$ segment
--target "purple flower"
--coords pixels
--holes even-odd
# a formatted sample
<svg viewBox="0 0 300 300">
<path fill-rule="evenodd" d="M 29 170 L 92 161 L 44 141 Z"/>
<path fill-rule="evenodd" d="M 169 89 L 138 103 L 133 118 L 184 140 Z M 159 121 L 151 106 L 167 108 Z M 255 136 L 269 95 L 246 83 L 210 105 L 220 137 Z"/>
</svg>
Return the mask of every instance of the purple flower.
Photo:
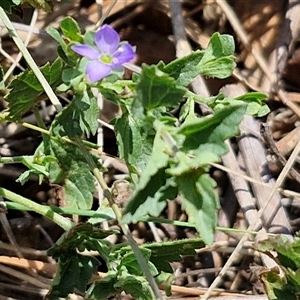
<svg viewBox="0 0 300 300">
<path fill-rule="evenodd" d="M 107 25 L 103 25 L 101 29 L 96 32 L 94 37 L 94 41 L 97 48 L 91 46 L 86 44 L 81 44 L 72 46 L 71 49 L 75 52 L 85 57 L 90 61 L 86 67 L 86 72 L 90 81 L 93 82 L 98 81 L 109 75 L 113 69 L 116 69 L 120 67 L 125 63 L 131 61 L 135 56 L 135 52 L 132 46 L 128 43 L 120 44 L 120 39 L 118 34 L 111 26 Z"/>
</svg>

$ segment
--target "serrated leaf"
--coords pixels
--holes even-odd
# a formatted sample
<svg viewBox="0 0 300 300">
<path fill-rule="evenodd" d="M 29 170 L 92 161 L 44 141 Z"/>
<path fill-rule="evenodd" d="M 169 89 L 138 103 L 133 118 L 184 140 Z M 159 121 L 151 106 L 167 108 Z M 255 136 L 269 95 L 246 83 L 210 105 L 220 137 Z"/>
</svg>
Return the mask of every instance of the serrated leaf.
<svg viewBox="0 0 300 300">
<path fill-rule="evenodd" d="M 212 60 L 216 58 L 229 56 L 233 54 L 235 50 L 235 46 L 233 37 L 231 35 L 223 34 L 216 32 L 211 37 L 208 46 L 205 50 L 201 63 L 205 63 Z"/>
<path fill-rule="evenodd" d="M 52 130 L 57 134 L 61 136 L 65 136 L 66 135 L 70 137 L 80 136 L 84 133 L 88 138 L 91 134 L 93 135 L 96 133 L 98 126 L 97 120 L 99 116 L 99 108 L 97 104 L 97 100 L 95 98 L 90 92 L 85 91 L 81 94 L 77 93 L 71 103 L 60 112 L 56 117 Z"/>
<path fill-rule="evenodd" d="M 26 71 L 11 81 L 8 87 L 10 91 L 5 98 L 9 103 L 9 109 L 10 117 L 14 119 L 19 119 L 27 112 L 36 104 L 38 100 L 38 96 L 42 94 L 44 91 L 42 86 L 32 71 Z M 62 63 L 60 59 L 58 59 L 51 64 L 48 63 L 42 67 L 40 69 L 43 74 L 50 85 L 54 88 L 60 83 L 61 77 L 62 67 Z"/>
<path fill-rule="evenodd" d="M 62 21 L 61 20 L 60 27 L 64 35 L 72 41 L 78 42 L 82 42 L 82 38 L 80 32 L 80 28 L 78 25 L 78 24 L 73 18 L 69 17 L 65 17 Z"/>
<path fill-rule="evenodd" d="M 194 223 L 197 230 L 200 233 L 201 237 L 206 244 L 212 244 L 214 240 L 214 231 L 217 224 L 217 209 L 219 209 L 219 202 L 217 194 L 215 190 L 216 186 L 216 182 L 207 174 L 201 174 L 201 170 L 196 172 L 191 172 L 182 176 L 177 177 L 176 181 L 178 185 L 179 191 L 182 197 L 182 206 L 189 216 L 189 222 Z"/>
<path fill-rule="evenodd" d="M 92 205 L 93 199 L 92 193 L 95 191 L 94 178 L 84 156 L 78 148 L 74 145 L 51 140 L 50 145 L 50 155 L 54 156 L 58 161 L 51 163 L 49 170 L 49 179 L 51 183 L 61 185 L 62 187 L 62 197 L 61 201 L 65 203 L 65 207 L 72 208 L 90 209 Z"/>
<path fill-rule="evenodd" d="M 298 241 L 293 243 L 289 240 L 283 235 L 280 235 L 273 238 L 270 237 L 268 240 L 263 241 L 258 244 L 258 248 L 260 251 L 267 252 L 274 250 L 277 252 L 278 256 L 277 258 L 279 263 L 285 267 L 294 270 L 296 270 L 300 268 L 300 242 Z"/>
<path fill-rule="evenodd" d="M 150 261 L 156 266 L 157 270 L 169 273 L 173 273 L 173 270 L 170 264 L 172 262 L 178 262 L 182 261 L 182 256 L 192 255 L 196 255 L 195 249 L 203 248 L 205 245 L 203 241 L 199 239 L 182 239 L 184 240 L 170 241 L 171 242 L 158 243 L 144 244 L 142 247 L 152 250 L 151 251 Z"/>
<path fill-rule="evenodd" d="M 111 234 L 115 234 L 117 232 L 111 230 L 105 231 L 99 228 L 97 228 L 88 223 L 84 223 L 74 227 L 70 230 L 62 235 L 56 243 L 48 250 L 48 254 L 55 258 L 58 258 L 58 270 L 53 282 L 52 287 L 48 295 L 48 299 L 56 299 L 59 297 L 65 297 L 76 289 L 84 293 L 86 289 L 87 284 L 99 265 L 99 261 L 95 257 L 91 256 L 82 255 L 79 253 L 86 250 L 93 251 L 99 251 L 99 254 L 106 262 L 111 250 L 109 246 L 109 242 L 105 238 Z"/>
<path fill-rule="evenodd" d="M 152 148 L 152 144 L 147 137 L 146 133 L 143 132 L 142 123 L 140 120 L 134 118 L 129 112 L 125 112 L 121 116 L 117 118 L 114 125 L 116 132 L 116 136 L 118 144 L 119 156 L 122 159 L 124 159 L 129 169 L 136 174 L 140 174 L 145 168 L 147 162 L 150 156 Z"/>
<path fill-rule="evenodd" d="M 166 205 L 166 199 L 173 199 L 177 194 L 177 189 L 173 179 L 167 175 L 165 171 L 168 164 L 169 156 L 165 153 L 169 150 L 167 146 L 161 138 L 159 133 L 157 133 L 154 142 L 152 154 L 148 161 L 146 166 L 141 175 L 139 183 L 138 183 L 132 196 L 126 206 L 124 212 L 123 221 L 126 223 L 137 222 L 139 218 L 148 214 L 154 216 L 158 216 Z"/>
<path fill-rule="evenodd" d="M 95 257 L 90 256 L 86 256 L 80 255 L 75 253 L 71 256 L 63 256 L 59 258 L 58 265 L 58 269 L 50 290 L 47 296 L 47 299 L 57 299 L 60 297 L 66 297 L 76 289 L 82 292 L 85 292 L 87 284 L 91 277 L 95 272 L 99 264 Z"/>
<path fill-rule="evenodd" d="M 136 95 L 133 106 L 137 107 L 141 107 L 147 111 L 148 110 L 163 106 L 170 107 L 176 107 L 181 100 L 187 89 L 179 85 L 178 85 L 174 78 L 163 72 L 156 66 L 148 66 L 144 65 L 142 69 L 142 73 L 137 83 Z"/>
<path fill-rule="evenodd" d="M 143 276 L 143 273 L 134 253 L 132 252 L 128 252 L 130 253 L 125 253 L 122 257 L 120 264 L 121 268 L 126 268 L 128 272 L 132 275 L 141 276 Z M 141 248 L 140 250 L 142 254 L 147 262 L 152 275 L 157 277 L 158 273 L 158 272 L 156 268 L 149 260 L 151 255 L 151 251 L 147 248 Z M 122 249 L 120 252 L 122 253 Z"/>
<path fill-rule="evenodd" d="M 257 92 L 250 92 L 235 98 L 237 100 L 244 101 L 249 104 L 248 105 L 246 113 L 250 115 L 255 116 L 261 117 L 269 113 L 270 111 L 269 107 L 265 104 L 264 105 L 264 101 L 267 99 L 267 95 L 263 93 Z"/>
<path fill-rule="evenodd" d="M 100 263 L 95 257 L 91 256 L 82 255 L 78 255 L 79 273 L 79 278 L 80 278 L 76 283 L 75 288 L 84 293 L 86 291 L 86 287 L 92 275 L 96 273 L 97 268 L 100 264 Z"/>
<path fill-rule="evenodd" d="M 162 71 L 168 74 L 174 78 L 177 82 L 179 85 L 186 86 L 190 84 L 197 75 L 199 75 L 199 69 L 197 66 L 201 60 L 204 54 L 204 51 L 203 51 L 198 50 L 193 52 L 187 56 L 174 60 L 167 65 L 165 67 L 161 62 L 158 66 Z"/>
<path fill-rule="evenodd" d="M 232 72 L 236 65 L 234 61 L 234 57 L 233 55 L 235 47 L 233 37 L 227 34 L 222 35 L 218 33 L 214 33 L 211 37 L 209 44 L 204 54 L 202 59 L 198 65 L 199 71 L 202 75 L 211 76 L 209 77 L 225 78 L 231 76 Z"/>
<path fill-rule="evenodd" d="M 227 107 L 244 103 L 247 105 L 247 109 L 245 113 L 248 115 L 256 116 L 260 117 L 266 115 L 270 111 L 267 105 L 263 103 L 265 99 L 266 101 L 267 95 L 262 93 L 256 92 L 251 92 L 235 98 L 224 98 L 222 94 L 219 94 L 218 96 L 213 102 L 210 106 L 211 107 L 216 111 L 222 110 L 223 108 L 227 106 Z"/>
<path fill-rule="evenodd" d="M 114 287 L 118 280 L 118 274 L 115 272 L 108 272 L 106 276 L 100 280 L 99 281 L 95 281 L 88 290 L 85 296 L 89 299 L 106 300 L 110 298 L 112 296 L 120 292 L 122 288 L 116 288 Z"/>
<path fill-rule="evenodd" d="M 178 133 L 187 136 L 183 144 L 183 149 L 200 155 L 201 152 L 206 151 L 214 153 L 220 156 L 227 152 L 227 148 L 223 141 L 238 134 L 239 130 L 239 125 L 246 111 L 246 105 L 242 103 L 239 105 L 233 105 L 216 112 L 215 114 L 186 122 L 178 129 Z"/>
<path fill-rule="evenodd" d="M 261 273 L 260 276 L 264 284 L 265 290 L 270 299 L 279 300 L 284 299 L 295 300 L 299 298 L 300 292 L 300 257 L 299 253 L 300 247 L 300 241 L 293 242 L 284 235 L 276 235 L 278 236 L 268 238 L 268 240 L 261 241 L 258 245 L 258 249 L 273 258 L 278 263 L 281 269 L 281 274 L 278 268 L 274 268 Z M 276 252 L 276 256 L 273 257 L 273 252 Z"/>
<path fill-rule="evenodd" d="M 125 208 L 123 220 L 124 223 L 129 223 L 131 222 L 136 223 L 140 218 L 144 216 L 149 215 L 156 217 L 160 214 L 165 207 L 167 199 L 174 199 L 177 195 L 177 188 L 175 184 L 174 179 L 166 175 L 165 169 L 159 169 L 153 176 L 149 176 L 146 185 L 142 187 L 143 186 L 138 185 L 134 195 L 130 198 L 128 203 Z M 146 175 L 142 175 L 143 181 Z M 143 173 L 148 171 L 147 167 Z M 154 163 L 151 159 L 149 163 Z"/>
<path fill-rule="evenodd" d="M 54 300 L 60 297 L 65 297 L 74 290 L 76 283 L 79 279 L 79 268 L 77 259 L 73 256 L 69 257 L 64 257 L 59 259 L 57 271 L 52 283 L 51 288 L 47 295 L 47 299 Z"/>
<path fill-rule="evenodd" d="M 83 223 L 78 225 L 74 227 L 69 231 L 63 234 L 58 240 L 46 253 L 54 258 L 58 258 L 62 255 L 70 256 L 74 253 L 77 253 L 76 249 L 80 248 L 83 252 L 86 248 L 86 250 L 90 250 L 101 249 L 100 254 L 103 252 L 110 253 L 106 248 L 108 241 L 102 240 L 109 236 L 118 232 L 111 230 L 103 230 L 99 228 L 95 227 L 91 224 L 87 223 Z M 82 248 L 82 244 L 84 244 L 84 248 Z"/>
<path fill-rule="evenodd" d="M 281 299 L 289 300 L 298 300 L 299 298 L 299 293 L 300 291 L 299 286 L 295 286 L 292 281 L 285 279 L 287 278 L 281 278 L 279 274 L 279 270 L 275 269 L 271 269 L 270 271 L 264 272 L 260 275 L 261 280 L 263 281 L 265 290 L 269 300 L 283 300 Z"/>
<path fill-rule="evenodd" d="M 114 286 L 115 288 L 119 288 L 125 291 L 125 293 L 130 294 L 134 299 L 139 300 L 151 300 L 155 299 L 151 288 L 147 280 L 142 276 L 138 276 L 129 274 L 126 270 L 124 270 L 119 277 L 118 281 Z"/>
</svg>

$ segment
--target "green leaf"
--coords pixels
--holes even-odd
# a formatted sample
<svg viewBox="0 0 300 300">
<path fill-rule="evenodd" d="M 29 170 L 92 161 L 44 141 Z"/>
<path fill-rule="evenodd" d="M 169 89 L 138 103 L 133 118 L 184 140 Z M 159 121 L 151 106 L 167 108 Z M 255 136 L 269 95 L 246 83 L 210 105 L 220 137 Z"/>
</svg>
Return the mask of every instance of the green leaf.
<svg viewBox="0 0 300 300">
<path fill-rule="evenodd" d="M 205 52 L 201 61 L 202 64 L 212 60 L 216 58 L 229 56 L 233 54 L 235 50 L 234 40 L 232 36 L 231 35 L 223 34 L 221 35 L 220 33 L 216 32 L 211 37 L 208 46 L 205 51 Z"/>
<path fill-rule="evenodd" d="M 29 170 L 26 171 L 20 175 L 16 181 L 21 183 L 22 185 L 30 179 L 30 176 L 35 175 L 39 176 L 39 178 L 41 183 L 44 177 L 49 177 L 49 166 L 51 162 L 55 162 L 56 161 L 55 157 L 51 156 L 46 156 L 39 152 L 38 148 L 34 156 L 23 156 L 22 158 L 22 162 Z"/>
<path fill-rule="evenodd" d="M 137 86 L 136 95 L 133 106 L 136 107 L 141 107 L 147 111 L 159 107 L 176 107 L 181 100 L 187 89 L 177 84 L 174 78 L 163 72 L 155 65 L 151 66 L 144 65 L 142 69 L 142 73 L 138 81 Z"/>
<path fill-rule="evenodd" d="M 170 168 L 166 170 L 167 173 L 174 176 L 179 176 L 183 174 L 199 168 L 199 167 L 203 167 L 213 162 L 216 162 L 220 160 L 219 156 L 212 152 L 205 151 L 201 152 L 201 155 L 198 155 L 194 157 L 190 157 L 188 156 L 184 153 L 180 151 L 178 151 L 175 156 L 173 160 Z"/>
<path fill-rule="evenodd" d="M 0 5 L 6 12 L 11 13 L 12 11 L 12 7 L 19 4 L 20 3 L 15 3 L 15 1 L 9 0 L 1 0 L 1 4 Z"/>
<path fill-rule="evenodd" d="M 48 295 L 48 299 L 56 299 L 60 297 L 66 297 L 76 289 L 82 292 L 85 292 L 87 284 L 93 274 L 95 273 L 99 263 L 94 257 L 90 256 L 85 256 L 74 253 L 72 256 L 61 256 L 58 262 L 58 269 L 50 290 Z"/>
<path fill-rule="evenodd" d="M 121 292 L 123 290 L 120 288 L 115 288 L 116 283 L 117 285 L 118 279 L 118 274 L 115 272 L 109 271 L 105 277 L 98 281 L 95 281 L 88 290 L 85 296 L 85 297 L 89 299 L 106 300 L 110 298 L 112 296 Z"/>
<path fill-rule="evenodd" d="M 258 244 L 258 248 L 260 251 L 267 252 L 274 250 L 277 252 L 278 256 L 278 262 L 285 267 L 294 270 L 296 270 L 300 268 L 300 241 L 295 242 L 293 243 L 289 240 L 283 235 L 280 235 L 273 238 L 270 237 L 268 240 L 263 241 Z"/>
<path fill-rule="evenodd" d="M 115 215 L 111 207 L 100 206 L 95 212 L 96 217 L 92 217 L 87 220 L 88 223 L 95 224 L 101 223 L 105 221 L 111 220 L 115 218 Z"/>
<path fill-rule="evenodd" d="M 218 96 L 213 102 L 210 106 L 214 109 L 214 111 L 222 110 L 224 107 L 228 106 L 237 105 L 243 102 L 247 105 L 246 115 L 250 115 L 260 117 L 265 115 L 270 112 L 270 110 L 266 104 L 264 104 L 265 99 L 266 101 L 267 96 L 266 94 L 257 92 L 250 92 L 252 93 L 247 93 L 243 95 L 236 98 L 224 98 L 222 94 L 219 94 Z"/>
<path fill-rule="evenodd" d="M 56 29 L 52 27 L 48 27 L 46 30 L 49 35 L 55 40 L 58 42 L 62 49 L 65 54 L 68 50 L 68 46 L 64 39 L 62 37 L 59 31 Z"/>
<path fill-rule="evenodd" d="M 297 287 L 290 281 L 285 278 L 281 278 L 279 274 L 279 270 L 273 269 L 266 272 L 263 272 L 260 277 L 263 283 L 264 283 L 264 287 L 268 297 L 268 299 L 273 300 L 298 300 L 299 298 L 299 290 L 300 292 L 299 286 Z"/>
<path fill-rule="evenodd" d="M 79 253 L 85 250 L 94 251 L 99 251 L 99 255 L 106 261 L 110 254 L 111 250 L 110 243 L 105 238 L 111 234 L 115 234 L 117 231 L 105 231 L 90 224 L 85 223 L 76 226 L 62 235 L 56 243 L 48 250 L 48 254 L 55 258 L 58 258 L 58 270 L 53 282 L 52 287 L 49 293 L 49 299 L 56 299 L 59 297 L 65 297 L 76 289 L 82 292 L 86 292 L 86 287 L 91 277 L 96 272 L 99 262 L 95 257 L 83 255 Z"/>
<path fill-rule="evenodd" d="M 125 267 L 130 274 L 133 275 L 139 276 L 143 276 L 143 273 L 134 253 L 131 250 L 130 252 L 126 251 L 125 250 L 125 254 L 122 255 L 122 248 L 120 252 L 122 258 L 120 262 L 121 270 Z M 141 248 L 140 250 L 148 264 L 148 266 L 153 276 L 157 276 L 158 272 L 156 268 L 149 260 L 151 255 L 151 251 L 149 249 L 145 248 Z"/>
<path fill-rule="evenodd" d="M 167 199 L 173 199 L 177 194 L 177 189 L 173 179 L 167 175 L 165 171 L 168 164 L 169 156 L 166 152 L 170 151 L 168 147 L 160 137 L 160 132 L 158 132 L 155 138 L 151 156 L 148 161 L 146 166 L 141 175 L 139 183 L 138 183 L 132 196 L 126 206 L 124 212 L 123 221 L 126 223 L 137 222 L 139 218 L 148 214 L 154 216 L 158 216 L 165 207 Z"/>
<path fill-rule="evenodd" d="M 90 209 L 92 205 L 93 199 L 92 195 L 95 190 L 94 182 L 94 178 L 86 161 L 86 159 L 78 148 L 74 145 L 51 140 L 49 154 L 53 156 L 57 159 L 57 162 L 52 162 L 49 169 L 49 177 L 51 183 L 60 185 L 62 187 L 61 200 L 62 204 L 69 208 L 73 208 Z"/>
<path fill-rule="evenodd" d="M 63 234 L 59 239 L 46 253 L 54 258 L 58 258 L 63 255 L 67 256 L 71 256 L 75 253 L 80 249 L 81 252 L 85 250 L 93 250 L 100 249 L 100 254 L 106 253 L 103 258 L 105 258 L 111 250 L 107 249 L 108 241 L 104 240 L 109 235 L 118 233 L 117 231 L 109 230 L 103 230 L 92 225 L 93 224 L 85 223 L 78 225 L 74 227 L 69 231 Z"/>
<path fill-rule="evenodd" d="M 213 60 L 205 62 L 205 64 L 200 63 L 199 68 L 199 74 L 207 76 L 222 79 L 229 77 L 232 73 L 234 68 L 236 67 L 236 63 L 234 61 L 234 56 L 227 56 L 229 57 L 225 57 L 217 58 Z"/>
<path fill-rule="evenodd" d="M 199 70 L 198 65 L 202 58 L 203 58 L 204 52 L 205 51 L 203 51 L 198 50 L 193 52 L 189 55 L 182 58 L 177 58 L 179 59 L 174 60 L 167 65 L 165 67 L 163 63 L 161 63 L 157 66 L 164 72 L 168 74 L 174 78 L 179 85 L 186 86 L 190 84 L 197 75 L 199 75 Z"/>
<path fill-rule="evenodd" d="M 151 288 L 148 282 L 145 278 L 146 277 L 140 276 L 132 275 L 128 273 L 125 267 L 123 271 L 119 277 L 117 282 L 114 286 L 115 288 L 119 288 L 125 291 L 125 293 L 130 294 L 134 299 L 139 300 L 151 300 L 155 299 Z"/>
<path fill-rule="evenodd" d="M 239 125 L 246 111 L 247 106 L 243 103 L 237 105 L 233 105 L 216 112 L 214 115 L 211 115 L 197 119 L 190 120 L 182 125 L 178 130 L 178 134 L 183 134 L 186 138 L 183 144 L 183 150 L 190 151 L 196 155 L 201 155 L 201 152 L 209 152 L 214 153 L 220 156 L 227 152 L 227 148 L 223 141 L 238 134 L 239 130 Z"/>
<path fill-rule="evenodd" d="M 269 109 L 268 105 L 265 104 L 261 106 L 257 113 L 257 117 L 262 117 L 266 115 L 270 112 L 270 107 Z"/>
<path fill-rule="evenodd" d="M 223 78 L 229 77 L 232 73 L 232 72 L 236 65 L 234 61 L 234 57 L 233 55 L 235 47 L 233 37 L 227 34 L 222 35 L 218 33 L 214 33 L 211 38 L 208 46 L 204 54 L 202 59 L 198 65 L 199 70 L 200 74 L 212 77 Z"/>
<path fill-rule="evenodd" d="M 27 112 L 31 110 L 34 105 L 38 102 L 39 98 L 38 98 L 44 91 L 42 86 L 32 71 L 26 71 L 11 81 L 7 88 L 11 91 L 5 97 L 9 104 L 9 109 L 10 117 L 14 119 L 19 119 Z M 61 80 L 62 64 L 61 60 L 57 58 L 52 64 L 48 63 L 40 69 L 43 74 L 50 85 L 54 88 L 59 84 Z"/>
<path fill-rule="evenodd" d="M 100 263 L 95 257 L 91 256 L 82 255 L 78 255 L 79 273 L 79 279 L 76 283 L 75 288 L 82 292 L 85 292 L 88 281 L 90 280 L 92 275 L 96 273 L 97 268 L 100 264 Z"/>
<path fill-rule="evenodd" d="M 130 112 L 126 112 L 116 119 L 114 127 L 116 131 L 116 136 L 118 144 L 119 156 L 122 159 L 124 159 L 129 169 L 136 174 L 141 174 L 145 167 L 150 156 L 152 148 L 152 140 L 151 142 L 144 131 L 143 133 L 143 124 L 140 120 L 135 118 Z"/>
<path fill-rule="evenodd" d="M 148 176 L 147 181 L 144 185 L 138 183 L 137 189 L 134 193 L 134 195 L 130 198 L 128 203 L 125 208 L 123 220 L 124 223 L 129 223 L 131 222 L 136 223 L 140 218 L 144 216 L 149 215 L 157 217 L 162 211 L 165 208 L 167 199 L 174 199 L 177 195 L 177 188 L 175 184 L 174 179 L 166 175 L 165 169 L 163 168 L 158 170 L 154 175 Z M 145 181 L 150 168 L 146 168 L 142 175 L 141 180 Z M 148 162 L 154 164 L 153 159 Z"/>
<path fill-rule="evenodd" d="M 258 92 L 250 92 L 245 94 L 244 94 L 235 98 L 237 100 L 252 102 L 256 102 L 261 103 L 267 99 L 268 95 L 264 93 Z"/>
<path fill-rule="evenodd" d="M 67 17 L 63 19 L 60 24 L 60 27 L 64 35 L 72 41 L 78 42 L 82 42 L 82 38 L 80 32 L 80 27 L 79 27 L 77 22 L 72 18 L 71 17 Z"/>
<path fill-rule="evenodd" d="M 75 289 L 76 283 L 79 279 L 79 274 L 80 274 L 79 270 L 78 261 L 74 253 L 74 256 L 68 257 L 63 257 L 59 259 L 57 271 L 52 283 L 51 288 L 47 296 L 48 299 L 53 300 L 57 299 L 60 297 L 65 297 Z"/>
<path fill-rule="evenodd" d="M 168 272 L 169 273 L 173 273 L 173 270 L 170 264 L 172 262 L 178 262 L 182 261 L 182 256 L 192 255 L 196 255 L 195 249 L 203 248 L 205 245 L 203 241 L 199 239 L 182 239 L 184 240 L 170 241 L 171 242 L 157 243 L 145 244 L 141 246 L 151 250 L 150 261 L 154 264 L 158 271 Z"/>
<path fill-rule="evenodd" d="M 97 120 L 99 116 L 99 108 L 97 104 L 97 100 L 95 98 L 90 92 L 85 91 L 81 94 L 77 93 L 71 103 L 66 107 L 56 116 L 56 120 L 53 124 L 53 131 L 57 134 L 61 136 L 65 136 L 66 135 L 70 137 L 80 136 L 84 133 L 88 138 L 91 134 L 93 135 L 97 132 L 98 124 Z"/>
<path fill-rule="evenodd" d="M 199 171 L 191 172 L 178 177 L 176 179 L 180 193 L 182 197 L 182 206 L 186 211 L 189 217 L 189 222 L 194 223 L 197 230 L 200 234 L 206 244 L 212 244 L 214 240 L 214 231 L 217 224 L 217 209 L 219 209 L 219 202 L 217 194 L 215 190 L 216 186 L 216 182 L 207 174 L 201 174 L 201 170 Z"/>
<path fill-rule="evenodd" d="M 279 300 L 283 299 L 294 300 L 299 299 L 300 289 L 300 241 L 293 242 L 284 235 L 276 235 L 278 236 L 268 238 L 268 240 L 261 241 L 258 245 L 258 250 L 263 252 L 274 259 L 279 265 L 284 275 L 280 274 L 278 269 L 274 268 L 265 272 L 261 273 L 261 278 L 264 284 L 265 290 L 269 298 L 270 299 Z M 272 257 L 274 252 L 276 252 L 276 256 Z"/>
<path fill-rule="evenodd" d="M 270 111 L 269 107 L 265 104 L 264 103 L 268 96 L 266 94 L 258 92 L 250 92 L 252 93 L 247 93 L 243 95 L 236 98 L 234 99 L 246 102 L 249 102 L 246 113 L 253 116 L 261 117 L 269 113 Z"/>
</svg>

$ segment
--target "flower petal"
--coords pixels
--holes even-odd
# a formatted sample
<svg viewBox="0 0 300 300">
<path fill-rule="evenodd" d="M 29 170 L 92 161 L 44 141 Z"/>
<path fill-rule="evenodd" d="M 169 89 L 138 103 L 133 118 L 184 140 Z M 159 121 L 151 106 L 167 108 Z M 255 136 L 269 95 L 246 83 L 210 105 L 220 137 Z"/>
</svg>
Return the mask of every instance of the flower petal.
<svg viewBox="0 0 300 300">
<path fill-rule="evenodd" d="M 109 65 L 104 64 L 99 61 L 93 61 L 89 63 L 88 62 L 86 69 L 87 74 L 90 81 L 93 82 L 98 81 L 102 79 L 110 74 L 112 69 Z"/>
<path fill-rule="evenodd" d="M 118 67 L 127 62 L 129 62 L 134 58 L 136 54 L 133 47 L 129 44 L 128 43 L 126 44 L 122 44 L 113 55 L 113 58 L 112 67 Z"/>
<path fill-rule="evenodd" d="M 72 50 L 78 54 L 79 54 L 91 60 L 96 60 L 99 58 L 100 54 L 97 50 L 90 46 L 88 45 L 82 44 L 80 45 L 75 45 L 71 47 Z"/>
<path fill-rule="evenodd" d="M 94 38 L 95 43 L 101 53 L 111 54 L 112 55 L 117 49 L 119 45 L 120 39 L 118 34 L 111 26 L 107 25 L 103 25 L 101 29 L 96 32 Z"/>
</svg>

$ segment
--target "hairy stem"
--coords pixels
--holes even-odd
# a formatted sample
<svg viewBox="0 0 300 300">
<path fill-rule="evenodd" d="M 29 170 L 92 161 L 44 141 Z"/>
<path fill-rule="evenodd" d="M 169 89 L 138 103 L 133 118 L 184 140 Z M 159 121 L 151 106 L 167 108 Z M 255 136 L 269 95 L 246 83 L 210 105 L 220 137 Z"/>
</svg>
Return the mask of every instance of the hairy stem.
<svg viewBox="0 0 300 300">
<path fill-rule="evenodd" d="M 77 145 L 80 149 L 84 155 L 93 173 L 100 185 L 103 191 L 104 195 L 107 199 L 111 207 L 115 214 L 117 220 L 132 249 L 141 268 L 146 278 L 150 285 L 155 296 L 157 300 L 163 299 L 159 289 L 149 269 L 148 265 L 137 244 L 133 238 L 128 225 L 126 224 L 122 224 L 122 215 L 121 211 L 118 206 L 114 202 L 113 197 L 104 179 L 91 156 L 79 137 L 78 136 L 75 140 Z"/>
<path fill-rule="evenodd" d="M 0 195 L 4 198 L 9 199 L 9 200 L 22 205 L 26 207 L 29 210 L 31 210 L 48 218 L 66 231 L 70 230 L 74 225 L 74 223 L 70 220 L 62 216 L 55 212 L 50 208 L 46 206 L 41 205 L 31 200 L 19 195 L 12 192 L 4 188 L 0 188 Z"/>
</svg>

